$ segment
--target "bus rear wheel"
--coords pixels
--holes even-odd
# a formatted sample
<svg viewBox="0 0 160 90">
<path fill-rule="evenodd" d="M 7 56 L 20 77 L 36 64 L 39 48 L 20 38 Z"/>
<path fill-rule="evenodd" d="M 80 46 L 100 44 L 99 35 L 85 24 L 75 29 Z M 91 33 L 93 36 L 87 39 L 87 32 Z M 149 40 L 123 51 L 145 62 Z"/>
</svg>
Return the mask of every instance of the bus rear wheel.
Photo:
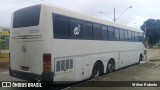
<svg viewBox="0 0 160 90">
<path fill-rule="evenodd" d="M 115 71 L 115 63 L 113 59 L 109 60 L 109 61 L 107 65 L 107 73 L 110 73 Z"/>
<path fill-rule="evenodd" d="M 102 70 L 101 65 L 97 62 L 96 62 L 93 67 L 91 77 L 92 78 L 90 79 L 95 78 L 102 75 Z"/>
</svg>

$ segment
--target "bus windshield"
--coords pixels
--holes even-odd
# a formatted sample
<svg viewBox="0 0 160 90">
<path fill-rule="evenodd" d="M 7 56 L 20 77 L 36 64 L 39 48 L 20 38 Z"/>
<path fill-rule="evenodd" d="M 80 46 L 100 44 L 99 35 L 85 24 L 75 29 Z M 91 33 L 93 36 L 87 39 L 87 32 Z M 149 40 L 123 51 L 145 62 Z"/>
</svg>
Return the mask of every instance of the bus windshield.
<svg viewBox="0 0 160 90">
<path fill-rule="evenodd" d="M 41 6 L 41 5 L 35 5 L 37 6 L 33 6 L 25 8 L 19 10 L 14 13 L 13 24 L 13 28 L 18 28 L 23 27 L 34 26 L 39 25 L 40 14 Z"/>
</svg>

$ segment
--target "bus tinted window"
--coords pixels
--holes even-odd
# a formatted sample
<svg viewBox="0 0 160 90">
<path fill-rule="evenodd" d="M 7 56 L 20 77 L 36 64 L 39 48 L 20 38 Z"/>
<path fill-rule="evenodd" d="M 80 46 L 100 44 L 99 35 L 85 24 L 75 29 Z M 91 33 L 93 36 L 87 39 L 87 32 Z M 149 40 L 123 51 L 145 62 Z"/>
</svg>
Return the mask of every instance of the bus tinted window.
<svg viewBox="0 0 160 90">
<path fill-rule="evenodd" d="M 53 13 L 53 23 L 54 33 L 54 37 L 58 38 L 71 39 L 85 39 L 92 40 L 90 39 L 101 40 L 107 40 L 107 39 L 111 40 L 132 41 L 142 41 L 142 34 L 141 34 L 137 32 L 132 31 L 125 29 L 120 29 L 117 27 L 110 26 L 104 25 L 97 23 L 92 22 L 79 19 L 74 18 Z"/>
<path fill-rule="evenodd" d="M 59 15 L 55 16 L 53 15 L 54 20 L 53 18 L 54 25 L 53 28 L 54 26 L 54 36 L 57 37 L 63 37 L 61 38 L 65 37 L 69 37 L 69 21 L 67 17 L 61 16 L 57 16 Z"/>
<path fill-rule="evenodd" d="M 135 40 L 138 41 L 138 36 L 139 36 L 137 32 L 135 32 Z"/>
<path fill-rule="evenodd" d="M 131 31 L 128 31 L 128 39 L 131 40 L 132 40 L 132 36 Z"/>
<path fill-rule="evenodd" d="M 108 31 L 107 26 L 102 26 L 102 33 L 103 39 L 108 39 Z"/>
<path fill-rule="evenodd" d="M 140 41 L 140 33 L 138 33 L 137 41 Z"/>
<path fill-rule="evenodd" d="M 135 32 L 132 32 L 132 39 L 134 42 L 135 38 Z"/>
<path fill-rule="evenodd" d="M 54 25 L 53 26 L 55 31 L 54 34 L 55 32 L 54 36 L 60 36 L 59 23 L 59 17 L 58 16 L 54 16 L 53 21 L 54 21 Z"/>
<path fill-rule="evenodd" d="M 108 27 L 109 39 L 112 40 L 116 37 L 114 37 L 115 35 L 114 36 L 114 31 L 113 27 L 108 26 L 110 27 Z"/>
<path fill-rule="evenodd" d="M 92 34 L 92 23 L 86 22 L 85 21 L 84 26 L 83 37 L 87 39 L 92 39 L 93 35 Z"/>
<path fill-rule="evenodd" d="M 14 13 L 13 24 L 13 28 L 26 27 L 31 26 L 35 26 L 39 24 L 40 15 L 41 5 L 35 5 L 37 6 L 33 6 L 25 8 L 19 10 Z"/>
<path fill-rule="evenodd" d="M 128 40 L 128 31 L 126 30 L 124 31 L 125 39 L 126 40 Z"/>
<path fill-rule="evenodd" d="M 119 29 L 117 28 L 115 28 L 115 39 L 118 40 L 119 40 Z"/>
<path fill-rule="evenodd" d="M 93 24 L 93 33 L 94 39 L 102 39 L 102 38 L 101 25 L 99 24 Z"/>
<path fill-rule="evenodd" d="M 139 41 L 143 41 L 143 34 L 141 33 L 140 32 Z"/>
<path fill-rule="evenodd" d="M 59 20 L 59 26 L 58 24 L 59 28 L 59 33 L 60 31 L 59 36 L 69 36 L 69 27 L 68 18 L 62 17 L 60 17 Z"/>
<path fill-rule="evenodd" d="M 82 37 L 83 31 L 82 21 L 77 19 L 70 19 L 70 34 L 71 38 L 78 38 Z"/>
<path fill-rule="evenodd" d="M 125 39 L 124 34 L 124 30 L 122 29 L 120 29 L 120 40 L 124 40 Z"/>
</svg>

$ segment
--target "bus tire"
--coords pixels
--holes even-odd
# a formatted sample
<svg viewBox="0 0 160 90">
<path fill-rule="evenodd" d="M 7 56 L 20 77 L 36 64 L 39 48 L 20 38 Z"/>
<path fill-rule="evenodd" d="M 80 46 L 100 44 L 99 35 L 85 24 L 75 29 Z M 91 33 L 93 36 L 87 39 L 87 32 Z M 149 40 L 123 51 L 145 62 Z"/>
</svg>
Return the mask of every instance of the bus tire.
<svg viewBox="0 0 160 90">
<path fill-rule="evenodd" d="M 107 67 L 107 71 L 105 72 L 110 73 L 115 71 L 115 63 L 114 59 L 110 59 L 108 62 Z"/>
<path fill-rule="evenodd" d="M 93 78 L 95 78 L 102 75 L 103 72 L 101 64 L 98 62 L 96 62 L 93 67 L 91 76 L 91 80 Z"/>
<path fill-rule="evenodd" d="M 142 60 L 143 62 L 143 56 L 144 55 L 140 54 L 139 59 L 139 64 Z"/>
</svg>

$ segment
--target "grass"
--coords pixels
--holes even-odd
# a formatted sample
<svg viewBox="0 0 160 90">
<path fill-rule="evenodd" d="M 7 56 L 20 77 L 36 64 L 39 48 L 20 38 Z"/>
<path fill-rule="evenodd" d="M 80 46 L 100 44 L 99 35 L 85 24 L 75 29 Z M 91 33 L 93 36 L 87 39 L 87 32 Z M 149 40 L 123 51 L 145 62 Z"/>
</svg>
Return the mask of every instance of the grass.
<svg viewBox="0 0 160 90">
<path fill-rule="evenodd" d="M 160 47 L 155 47 L 151 48 L 147 48 L 150 49 L 155 49 L 160 50 Z"/>
<path fill-rule="evenodd" d="M 0 63 L 5 63 L 9 62 L 9 54 L 7 53 L 0 53 Z"/>
<path fill-rule="evenodd" d="M 7 69 L 9 65 L 9 54 L 7 53 L 0 53 L 0 69 Z"/>
</svg>

